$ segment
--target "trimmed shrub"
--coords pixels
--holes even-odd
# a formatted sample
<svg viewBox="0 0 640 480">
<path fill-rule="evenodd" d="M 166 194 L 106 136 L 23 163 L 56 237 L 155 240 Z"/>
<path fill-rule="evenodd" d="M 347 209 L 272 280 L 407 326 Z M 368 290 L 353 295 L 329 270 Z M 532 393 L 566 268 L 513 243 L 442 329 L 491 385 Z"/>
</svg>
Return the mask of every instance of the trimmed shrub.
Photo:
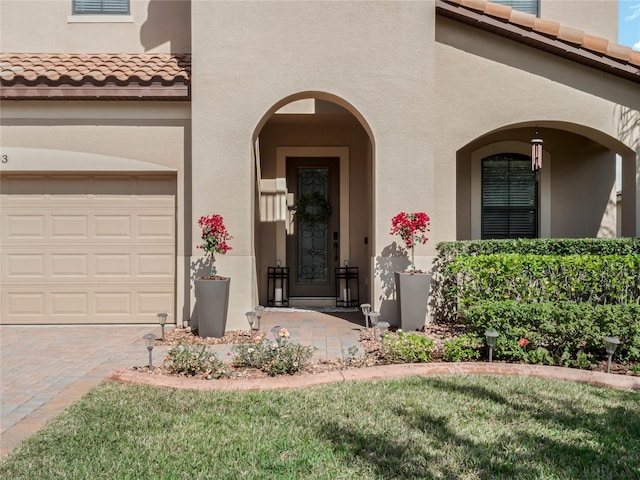
<svg viewBox="0 0 640 480">
<path fill-rule="evenodd" d="M 554 255 L 558 256 L 577 255 L 604 256 L 614 255 L 638 257 L 640 253 L 640 238 L 598 239 L 521 239 L 442 242 L 437 245 L 438 254 L 433 266 L 433 279 L 431 287 L 430 303 L 437 320 L 455 321 L 457 316 L 456 288 L 457 284 L 457 275 L 449 267 L 458 257 L 463 256 L 476 257 L 482 255 L 509 254 L 536 255 Z"/>
<path fill-rule="evenodd" d="M 487 329 L 494 329 L 500 333 L 494 352 L 495 357 L 500 359 L 526 361 L 534 363 L 549 363 L 572 365 L 576 362 L 584 364 L 590 355 L 603 355 L 603 337 L 608 336 L 617 336 L 622 343 L 616 352 L 616 358 L 625 361 L 640 361 L 640 304 L 618 305 L 593 305 L 586 303 L 563 302 L 521 303 L 511 300 L 497 302 L 491 301 L 478 302 L 464 311 L 464 317 L 470 331 L 482 336 Z"/>
<path fill-rule="evenodd" d="M 457 277 L 457 285 L 448 292 L 456 297 L 460 308 L 464 308 L 480 301 L 500 301 L 509 299 L 524 302 L 562 301 L 583 302 L 602 305 L 640 303 L 640 255 L 609 255 L 605 256 L 583 255 L 552 256 L 548 255 L 515 254 L 493 254 L 477 256 L 459 256 L 447 268 L 447 275 Z"/>
</svg>

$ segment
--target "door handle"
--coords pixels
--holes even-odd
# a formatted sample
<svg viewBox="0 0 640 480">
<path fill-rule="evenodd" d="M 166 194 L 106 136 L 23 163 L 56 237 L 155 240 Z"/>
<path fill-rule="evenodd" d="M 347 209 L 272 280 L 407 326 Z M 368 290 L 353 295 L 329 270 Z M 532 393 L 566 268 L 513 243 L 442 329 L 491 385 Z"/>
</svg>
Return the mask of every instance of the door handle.
<svg viewBox="0 0 640 480">
<path fill-rule="evenodd" d="M 334 242 L 333 246 L 334 252 L 334 260 L 337 261 L 338 261 L 338 254 L 339 246 L 338 242 Z"/>
</svg>

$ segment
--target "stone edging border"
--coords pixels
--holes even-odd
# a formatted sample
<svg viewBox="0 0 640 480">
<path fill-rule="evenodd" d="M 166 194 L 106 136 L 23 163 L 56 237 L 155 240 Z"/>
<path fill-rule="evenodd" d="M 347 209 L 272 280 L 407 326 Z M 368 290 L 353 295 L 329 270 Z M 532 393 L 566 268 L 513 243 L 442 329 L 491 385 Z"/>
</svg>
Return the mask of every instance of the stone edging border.
<svg viewBox="0 0 640 480">
<path fill-rule="evenodd" d="M 111 373 L 106 379 L 124 384 L 138 384 L 180 389 L 240 391 L 301 388 L 340 382 L 390 379 L 411 376 L 452 375 L 456 374 L 487 375 L 513 375 L 544 378 L 618 389 L 640 391 L 640 377 L 611 374 L 561 367 L 534 365 L 473 362 L 471 363 L 437 363 L 388 365 L 338 370 L 316 374 L 283 376 L 266 378 L 237 380 L 233 379 L 203 380 L 163 375 L 153 375 L 133 370 L 118 370 Z"/>
</svg>

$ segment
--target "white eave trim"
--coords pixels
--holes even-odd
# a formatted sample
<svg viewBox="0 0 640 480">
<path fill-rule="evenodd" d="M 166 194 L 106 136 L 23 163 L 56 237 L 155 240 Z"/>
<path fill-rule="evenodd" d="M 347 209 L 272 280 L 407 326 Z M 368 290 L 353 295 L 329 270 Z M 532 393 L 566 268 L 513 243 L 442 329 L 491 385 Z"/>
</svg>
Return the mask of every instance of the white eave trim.
<svg viewBox="0 0 640 480">
<path fill-rule="evenodd" d="M 0 173 L 35 172 L 127 172 L 157 172 L 161 173 L 176 172 L 176 169 L 143 161 L 128 158 L 105 155 L 89 152 L 85 152 L 1 146 L 0 151 Z"/>
</svg>

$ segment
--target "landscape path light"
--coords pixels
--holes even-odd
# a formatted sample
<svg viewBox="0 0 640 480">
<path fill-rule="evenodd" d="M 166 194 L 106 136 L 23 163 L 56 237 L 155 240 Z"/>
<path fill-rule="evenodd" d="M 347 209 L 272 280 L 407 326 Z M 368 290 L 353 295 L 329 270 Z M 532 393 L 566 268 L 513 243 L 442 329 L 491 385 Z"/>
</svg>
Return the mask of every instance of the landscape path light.
<svg viewBox="0 0 640 480">
<path fill-rule="evenodd" d="M 380 322 L 379 321 L 378 326 L 380 328 L 380 332 L 381 352 L 384 357 L 384 340 L 385 334 L 391 325 L 387 322 Z"/>
<path fill-rule="evenodd" d="M 279 335 L 279 333 L 282 327 L 280 325 L 276 325 L 270 330 L 273 334 L 274 336 L 274 340 L 279 344 L 280 344 L 281 338 Z"/>
<path fill-rule="evenodd" d="M 143 338 L 145 341 L 147 349 L 149 353 L 149 370 L 151 371 L 153 370 L 152 357 L 152 351 L 154 347 L 156 338 L 158 337 L 154 334 L 152 333 L 148 333 L 143 336 Z"/>
<path fill-rule="evenodd" d="M 373 334 L 374 336 L 374 340 L 377 340 L 377 326 L 379 322 L 380 313 L 379 312 L 371 311 L 368 315 L 371 325 L 374 330 Z"/>
<path fill-rule="evenodd" d="M 371 311 L 371 305 L 367 303 L 365 303 L 360 305 L 362 312 L 365 317 L 365 324 L 366 328 L 369 328 L 369 314 Z"/>
<path fill-rule="evenodd" d="M 254 310 L 255 310 L 256 314 L 256 320 L 255 329 L 260 332 L 261 325 L 260 327 L 260 322 L 265 310 L 265 307 L 261 305 L 257 305 Z"/>
<path fill-rule="evenodd" d="M 485 331 L 486 342 L 489 348 L 489 362 L 492 362 L 492 355 L 493 347 L 495 347 L 497 343 L 497 338 L 499 335 L 496 331 L 492 330 L 489 330 Z"/>
<path fill-rule="evenodd" d="M 607 373 L 611 373 L 610 372 L 612 357 L 616 350 L 618 346 L 621 342 L 617 337 L 605 337 L 604 340 L 606 353 L 608 354 L 607 369 Z"/>
<path fill-rule="evenodd" d="M 257 312 L 255 311 L 247 311 L 246 314 L 247 319 L 250 326 L 250 331 L 251 337 L 253 340 L 253 328 L 257 314 Z"/>
<path fill-rule="evenodd" d="M 163 343 L 165 340 L 165 325 L 167 320 L 168 314 L 166 313 L 158 313 L 157 315 L 158 321 L 161 327 L 161 336 Z"/>
</svg>

